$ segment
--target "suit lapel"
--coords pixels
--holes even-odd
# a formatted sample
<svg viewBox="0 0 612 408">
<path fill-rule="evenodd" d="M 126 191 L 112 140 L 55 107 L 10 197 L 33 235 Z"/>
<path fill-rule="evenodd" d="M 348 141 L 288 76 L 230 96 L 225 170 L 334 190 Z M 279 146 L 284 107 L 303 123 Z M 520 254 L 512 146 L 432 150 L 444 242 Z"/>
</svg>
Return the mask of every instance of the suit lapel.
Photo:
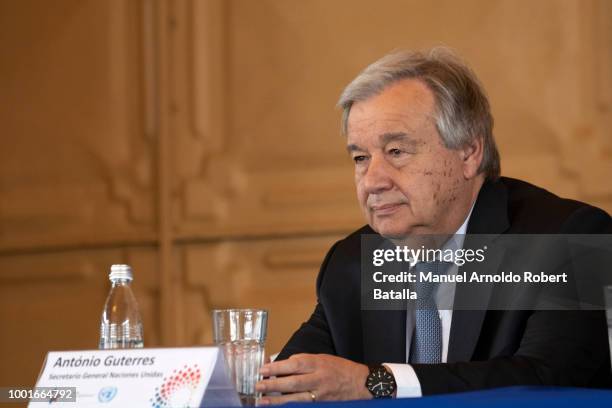
<svg viewBox="0 0 612 408">
<path fill-rule="evenodd" d="M 475 285 L 463 284 L 457 286 L 454 303 L 456 308 L 453 312 L 452 319 L 447 360 L 448 362 L 469 361 L 472 357 L 478 341 L 487 310 L 487 306 L 493 289 L 493 284 L 479 284 Z M 500 182 L 485 182 L 480 191 L 468 224 L 467 233 L 463 248 L 480 248 L 495 235 L 503 233 L 509 228 L 508 213 L 508 193 L 505 186 Z M 498 251 L 486 257 L 482 270 L 497 271 L 504 252 Z M 457 309 L 457 305 L 463 305 L 462 309 L 471 304 L 476 305 L 470 310 Z M 479 237 L 478 234 L 488 234 L 488 237 Z"/>
</svg>

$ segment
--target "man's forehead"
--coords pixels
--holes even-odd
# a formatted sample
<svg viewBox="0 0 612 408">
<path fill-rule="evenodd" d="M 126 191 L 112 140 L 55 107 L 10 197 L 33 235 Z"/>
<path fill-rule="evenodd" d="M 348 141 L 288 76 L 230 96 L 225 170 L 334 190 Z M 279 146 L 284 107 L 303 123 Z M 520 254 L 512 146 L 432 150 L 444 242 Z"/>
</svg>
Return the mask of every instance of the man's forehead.
<svg viewBox="0 0 612 408">
<path fill-rule="evenodd" d="M 434 104 L 433 95 L 420 81 L 410 80 L 410 82 L 403 81 L 391 86 L 379 94 L 362 101 L 357 102 L 352 106 L 347 119 L 347 135 L 358 137 L 363 134 L 373 135 L 371 134 L 381 135 L 388 133 L 406 132 L 408 134 L 415 134 L 421 128 L 432 121 Z"/>
<path fill-rule="evenodd" d="M 392 142 L 413 143 L 411 142 L 422 141 L 424 135 L 431 132 L 434 123 L 430 115 L 410 115 L 389 113 L 382 115 L 373 115 L 367 118 L 353 117 L 349 117 L 347 132 L 347 145 L 360 145 L 373 144 L 382 146 Z"/>
<path fill-rule="evenodd" d="M 347 134 L 350 138 L 351 135 L 359 136 L 361 134 L 373 134 L 380 135 L 404 132 L 408 134 L 414 133 L 417 127 L 421 125 L 422 120 L 406 113 L 384 112 L 379 111 L 365 112 L 351 112 L 348 121 Z"/>
</svg>

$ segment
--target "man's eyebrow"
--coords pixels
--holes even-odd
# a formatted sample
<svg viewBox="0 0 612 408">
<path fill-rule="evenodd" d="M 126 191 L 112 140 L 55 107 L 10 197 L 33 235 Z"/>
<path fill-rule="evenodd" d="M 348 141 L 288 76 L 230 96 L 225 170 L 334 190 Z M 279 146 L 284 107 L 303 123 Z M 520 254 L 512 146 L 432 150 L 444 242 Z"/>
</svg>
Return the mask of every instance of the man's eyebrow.
<svg viewBox="0 0 612 408">
<path fill-rule="evenodd" d="M 389 133 L 384 133 L 380 136 L 381 140 L 383 146 L 391 142 L 397 141 L 407 143 L 413 145 L 417 143 L 411 136 L 404 132 L 387 132 Z M 346 148 L 349 153 L 356 151 L 366 151 L 356 144 L 349 144 Z"/>
<path fill-rule="evenodd" d="M 362 148 L 355 144 L 348 144 L 346 148 L 347 152 L 350 153 L 356 151 L 364 151 Z"/>
</svg>

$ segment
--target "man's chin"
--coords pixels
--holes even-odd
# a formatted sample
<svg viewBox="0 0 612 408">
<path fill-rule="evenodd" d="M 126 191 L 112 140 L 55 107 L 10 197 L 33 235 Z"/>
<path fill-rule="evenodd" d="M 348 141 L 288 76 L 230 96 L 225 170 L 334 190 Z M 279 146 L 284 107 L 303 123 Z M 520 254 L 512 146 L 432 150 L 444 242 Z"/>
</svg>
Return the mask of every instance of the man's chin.
<svg viewBox="0 0 612 408">
<path fill-rule="evenodd" d="M 427 235 L 431 233 L 427 227 L 421 224 L 406 223 L 405 217 L 399 221 L 393 222 L 393 220 L 389 219 L 377 222 L 370 223 L 371 228 L 385 238 L 396 241 L 401 240 L 416 235 Z"/>
<path fill-rule="evenodd" d="M 392 240 L 398 240 L 404 238 L 410 234 L 410 228 L 400 228 L 396 225 L 392 226 L 382 225 L 371 225 L 372 229 L 385 238 Z"/>
<path fill-rule="evenodd" d="M 409 235 L 405 233 L 393 232 L 379 232 L 377 231 L 381 236 L 389 240 L 395 241 L 404 239 Z"/>
</svg>

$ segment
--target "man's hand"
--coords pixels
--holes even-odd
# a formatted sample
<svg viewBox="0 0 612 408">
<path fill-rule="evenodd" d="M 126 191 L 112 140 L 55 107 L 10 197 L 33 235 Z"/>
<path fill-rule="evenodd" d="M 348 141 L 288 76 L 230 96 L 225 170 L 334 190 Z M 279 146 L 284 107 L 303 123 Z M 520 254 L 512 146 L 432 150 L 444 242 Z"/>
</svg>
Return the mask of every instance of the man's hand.
<svg viewBox="0 0 612 408">
<path fill-rule="evenodd" d="M 263 393 L 278 392 L 285 394 L 280 396 L 263 396 L 258 405 L 280 404 L 292 401 L 312 401 L 313 394 L 317 401 L 329 400 L 369 399 L 373 397 L 364 385 L 369 372 L 368 366 L 338 357 L 324 354 L 298 354 L 292 356 L 287 360 L 265 364 L 260 370 L 262 377 L 283 376 L 272 379 L 268 378 L 257 383 L 256 390 Z"/>
</svg>

